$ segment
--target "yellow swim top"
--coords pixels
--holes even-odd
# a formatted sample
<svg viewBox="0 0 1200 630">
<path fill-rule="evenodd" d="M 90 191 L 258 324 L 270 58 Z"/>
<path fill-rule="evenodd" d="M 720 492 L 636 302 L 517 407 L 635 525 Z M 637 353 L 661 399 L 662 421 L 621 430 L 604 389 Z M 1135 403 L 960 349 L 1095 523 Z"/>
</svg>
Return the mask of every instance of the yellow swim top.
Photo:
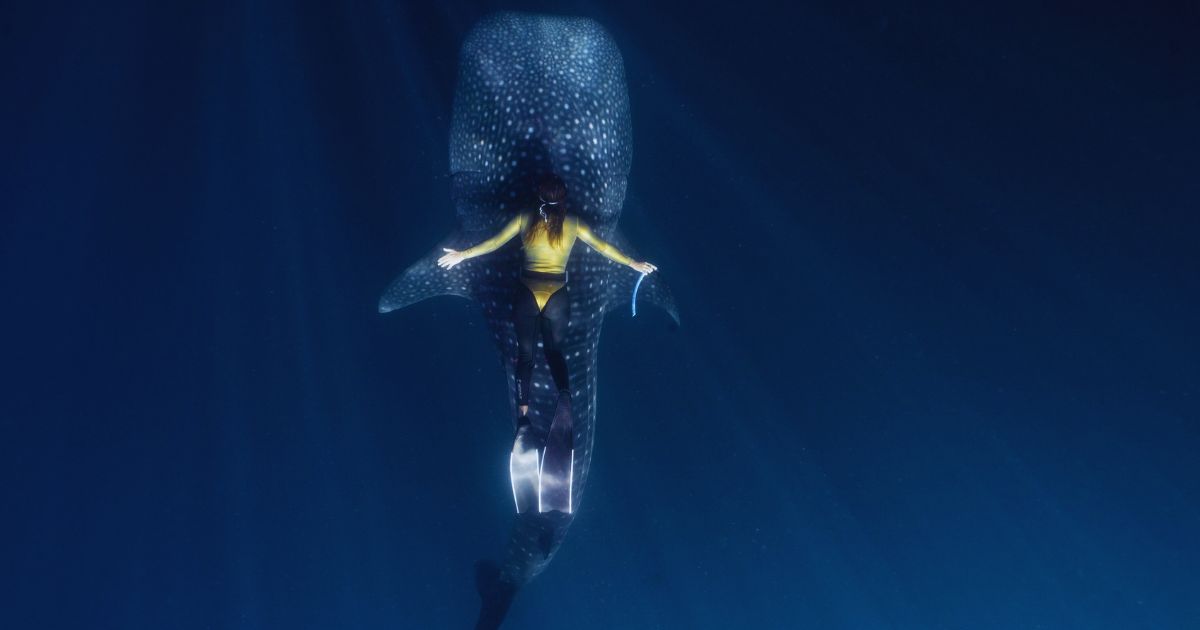
<svg viewBox="0 0 1200 630">
<path fill-rule="evenodd" d="M 462 252 L 468 259 L 494 251 L 516 235 L 522 235 L 524 252 L 524 269 L 536 272 L 559 274 L 564 273 L 571 250 L 577 238 L 608 258 L 622 264 L 629 265 L 635 262 L 615 247 L 594 234 L 588 225 L 573 214 L 568 214 L 564 217 L 562 237 L 559 246 L 551 245 L 546 230 L 537 230 L 528 241 L 523 238 L 540 218 L 535 212 L 523 212 L 514 217 L 494 236 L 477 245 Z"/>
</svg>

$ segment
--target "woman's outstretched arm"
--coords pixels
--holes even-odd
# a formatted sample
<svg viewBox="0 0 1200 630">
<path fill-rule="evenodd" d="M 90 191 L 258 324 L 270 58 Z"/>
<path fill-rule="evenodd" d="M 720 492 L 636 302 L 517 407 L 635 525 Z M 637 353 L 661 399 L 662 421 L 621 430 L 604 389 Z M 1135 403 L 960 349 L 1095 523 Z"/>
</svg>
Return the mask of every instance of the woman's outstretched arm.
<svg viewBox="0 0 1200 630">
<path fill-rule="evenodd" d="M 466 250 L 459 251 L 448 248 L 443 248 L 446 253 L 438 261 L 438 265 L 444 268 L 449 269 L 465 260 L 492 252 L 502 246 L 520 231 L 522 216 L 519 214 L 514 217 L 494 236 Z"/>
<path fill-rule="evenodd" d="M 648 274 L 657 270 L 656 266 L 646 262 L 635 261 L 624 254 L 617 248 L 593 233 L 588 225 L 580 219 L 577 228 L 578 237 L 602 255 L 614 261 L 628 266 L 640 273 Z"/>
</svg>

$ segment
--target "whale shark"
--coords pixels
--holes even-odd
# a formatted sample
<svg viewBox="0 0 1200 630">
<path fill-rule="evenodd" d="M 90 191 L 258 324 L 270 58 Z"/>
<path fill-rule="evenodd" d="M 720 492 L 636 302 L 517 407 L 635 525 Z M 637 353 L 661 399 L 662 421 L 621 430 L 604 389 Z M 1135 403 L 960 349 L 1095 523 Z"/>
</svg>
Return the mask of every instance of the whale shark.
<svg viewBox="0 0 1200 630">
<path fill-rule="evenodd" d="M 636 253 L 617 228 L 625 198 L 632 157 L 630 108 L 622 58 L 613 38 L 595 21 L 584 18 L 503 12 L 486 17 L 472 28 L 461 47 L 449 141 L 450 199 L 455 211 L 455 230 L 392 282 L 379 301 L 379 312 L 386 313 L 435 296 L 450 295 L 471 299 L 481 308 L 507 379 L 511 417 L 516 431 L 515 369 L 518 343 L 513 329 L 511 296 L 523 260 L 518 238 L 491 254 L 468 260 L 446 271 L 435 264 L 444 247 L 463 250 L 491 236 L 515 214 L 536 206 L 535 182 L 546 173 L 555 173 L 567 183 L 569 209 L 588 223 L 598 235 L 636 259 Z M 665 310 L 674 328 L 679 326 L 679 313 L 672 294 L 659 273 L 643 276 L 579 244 L 571 254 L 567 269 L 571 316 L 564 346 L 569 369 L 574 454 L 569 463 L 571 510 L 517 512 L 501 559 L 476 563 L 476 585 L 482 600 L 477 629 L 499 628 L 517 592 L 545 569 L 561 545 L 583 497 L 592 458 L 597 414 L 597 348 L 605 315 L 628 308 L 637 286 L 637 299 Z M 547 366 L 539 356 L 535 365 L 529 417 L 535 432 L 549 434 L 559 399 Z"/>
</svg>

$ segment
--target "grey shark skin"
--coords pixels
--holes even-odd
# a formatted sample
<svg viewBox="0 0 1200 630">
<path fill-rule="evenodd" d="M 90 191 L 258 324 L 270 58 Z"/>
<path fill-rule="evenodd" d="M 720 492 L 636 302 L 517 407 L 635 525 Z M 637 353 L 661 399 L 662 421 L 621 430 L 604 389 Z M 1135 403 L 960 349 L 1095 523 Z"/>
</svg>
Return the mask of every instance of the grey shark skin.
<svg viewBox="0 0 1200 630">
<path fill-rule="evenodd" d="M 383 314 L 440 294 L 470 298 L 480 305 L 505 370 L 514 420 L 516 340 L 511 321 L 513 293 L 522 258 L 518 238 L 497 251 L 444 270 L 435 265 L 443 246 L 463 250 L 496 233 L 515 213 L 537 207 L 533 189 L 539 175 L 552 171 L 567 181 L 570 210 L 588 222 L 599 235 L 633 256 L 630 246 L 615 228 L 623 206 L 632 154 L 629 103 L 621 57 L 611 37 L 596 23 L 587 19 L 500 12 L 475 25 L 462 46 L 450 137 L 451 194 L 457 216 L 457 229 L 424 258 L 410 267 L 387 288 L 378 305 Z M 597 347 L 604 315 L 613 310 L 627 309 L 638 274 L 581 244 L 574 249 L 568 265 L 571 316 L 564 349 L 571 378 L 571 402 L 574 413 L 574 507 L 578 510 L 591 463 L 597 405 Z M 561 544 L 574 515 L 556 512 L 518 514 L 500 564 L 482 562 L 477 565 L 477 583 L 483 603 L 477 628 L 498 628 L 516 592 L 545 569 Z M 557 394 L 544 361 L 536 359 L 529 418 L 544 436 L 552 420 Z M 637 299 L 664 308 L 678 326 L 678 312 L 669 290 L 656 272 L 644 280 Z"/>
</svg>

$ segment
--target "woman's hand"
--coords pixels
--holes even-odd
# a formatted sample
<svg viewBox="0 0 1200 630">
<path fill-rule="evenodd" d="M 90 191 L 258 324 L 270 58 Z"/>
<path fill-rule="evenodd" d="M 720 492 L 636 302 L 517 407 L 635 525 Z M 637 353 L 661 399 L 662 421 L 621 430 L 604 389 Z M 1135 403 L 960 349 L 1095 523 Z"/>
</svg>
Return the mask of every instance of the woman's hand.
<svg viewBox="0 0 1200 630">
<path fill-rule="evenodd" d="M 467 259 L 463 252 L 448 248 L 442 248 L 447 253 L 438 259 L 437 264 L 444 269 L 449 269 Z"/>
<path fill-rule="evenodd" d="M 642 261 L 640 262 L 632 262 L 629 266 L 640 273 L 645 274 L 650 274 L 657 270 L 656 266 L 647 262 Z"/>
</svg>

